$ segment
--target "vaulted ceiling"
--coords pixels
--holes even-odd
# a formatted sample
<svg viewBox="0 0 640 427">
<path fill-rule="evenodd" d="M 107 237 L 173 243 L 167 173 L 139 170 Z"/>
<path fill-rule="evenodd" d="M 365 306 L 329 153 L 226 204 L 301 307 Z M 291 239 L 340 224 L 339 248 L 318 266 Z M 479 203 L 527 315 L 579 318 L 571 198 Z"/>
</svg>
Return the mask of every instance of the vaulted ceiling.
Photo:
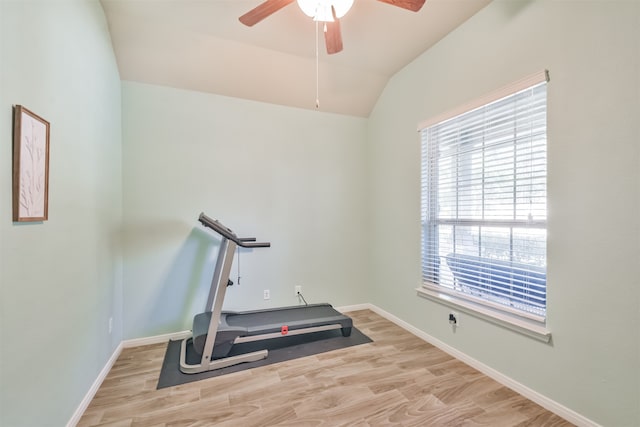
<svg viewBox="0 0 640 427">
<path fill-rule="evenodd" d="M 264 0 L 101 0 L 108 22 L 121 77 L 125 80 L 161 85 L 301 108 L 316 109 L 316 88 L 317 84 L 320 111 L 364 117 L 368 116 L 389 79 L 398 71 L 490 2 L 492 0 L 427 0 L 420 11 L 416 13 L 375 0 L 355 0 L 352 9 L 340 20 L 344 51 L 327 56 L 321 24 L 318 40 L 318 64 L 316 68 L 316 22 L 303 14 L 295 1 L 252 27 L 246 27 L 237 18 L 260 4 Z"/>
</svg>

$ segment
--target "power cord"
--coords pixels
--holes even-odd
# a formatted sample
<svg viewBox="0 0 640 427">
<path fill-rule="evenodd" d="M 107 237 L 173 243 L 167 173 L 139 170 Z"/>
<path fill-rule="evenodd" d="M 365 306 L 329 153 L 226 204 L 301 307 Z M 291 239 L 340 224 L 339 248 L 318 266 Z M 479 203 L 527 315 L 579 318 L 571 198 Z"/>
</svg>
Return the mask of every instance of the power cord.
<svg viewBox="0 0 640 427">
<path fill-rule="evenodd" d="M 299 293 L 298 291 L 297 295 L 304 303 L 304 304 L 308 306 L 308 304 L 300 291 Z"/>
</svg>

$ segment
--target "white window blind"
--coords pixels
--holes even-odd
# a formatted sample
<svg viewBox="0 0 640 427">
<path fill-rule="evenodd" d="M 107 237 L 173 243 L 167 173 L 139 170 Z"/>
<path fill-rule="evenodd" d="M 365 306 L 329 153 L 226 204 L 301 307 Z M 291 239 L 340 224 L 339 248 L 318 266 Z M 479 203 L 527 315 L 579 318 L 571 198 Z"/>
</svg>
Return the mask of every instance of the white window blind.
<svg viewBox="0 0 640 427">
<path fill-rule="evenodd" d="M 428 125 L 421 130 L 422 144 L 422 273 L 424 286 L 503 311 L 543 322 L 546 311 L 547 142 L 546 121 L 546 73 L 541 73 L 538 79 L 523 80 L 519 87 L 511 87 L 510 93 L 458 115 Z"/>
</svg>

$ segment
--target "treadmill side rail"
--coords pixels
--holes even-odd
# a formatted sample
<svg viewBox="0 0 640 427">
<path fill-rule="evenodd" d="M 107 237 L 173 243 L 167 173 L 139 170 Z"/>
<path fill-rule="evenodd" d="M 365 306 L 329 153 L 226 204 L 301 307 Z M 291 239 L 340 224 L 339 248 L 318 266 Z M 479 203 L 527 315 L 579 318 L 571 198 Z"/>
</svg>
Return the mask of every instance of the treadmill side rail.
<svg viewBox="0 0 640 427">
<path fill-rule="evenodd" d="M 339 329 L 342 329 L 342 325 L 338 324 L 329 325 L 307 328 L 302 329 L 290 330 L 285 334 L 278 332 L 258 335 L 250 336 L 239 336 L 234 340 L 234 344 L 237 344 L 264 340 L 284 337 L 317 332 Z"/>
</svg>

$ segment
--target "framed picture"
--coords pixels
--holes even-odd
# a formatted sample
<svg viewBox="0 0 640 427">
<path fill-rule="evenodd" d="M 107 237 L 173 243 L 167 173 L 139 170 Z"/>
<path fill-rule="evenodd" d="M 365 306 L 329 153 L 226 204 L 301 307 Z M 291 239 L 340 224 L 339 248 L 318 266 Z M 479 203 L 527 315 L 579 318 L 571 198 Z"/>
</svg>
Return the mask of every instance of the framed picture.
<svg viewBox="0 0 640 427">
<path fill-rule="evenodd" d="M 48 188 L 49 144 L 50 123 L 21 105 L 14 106 L 13 129 L 13 222 L 43 221 L 48 219 Z"/>
</svg>

